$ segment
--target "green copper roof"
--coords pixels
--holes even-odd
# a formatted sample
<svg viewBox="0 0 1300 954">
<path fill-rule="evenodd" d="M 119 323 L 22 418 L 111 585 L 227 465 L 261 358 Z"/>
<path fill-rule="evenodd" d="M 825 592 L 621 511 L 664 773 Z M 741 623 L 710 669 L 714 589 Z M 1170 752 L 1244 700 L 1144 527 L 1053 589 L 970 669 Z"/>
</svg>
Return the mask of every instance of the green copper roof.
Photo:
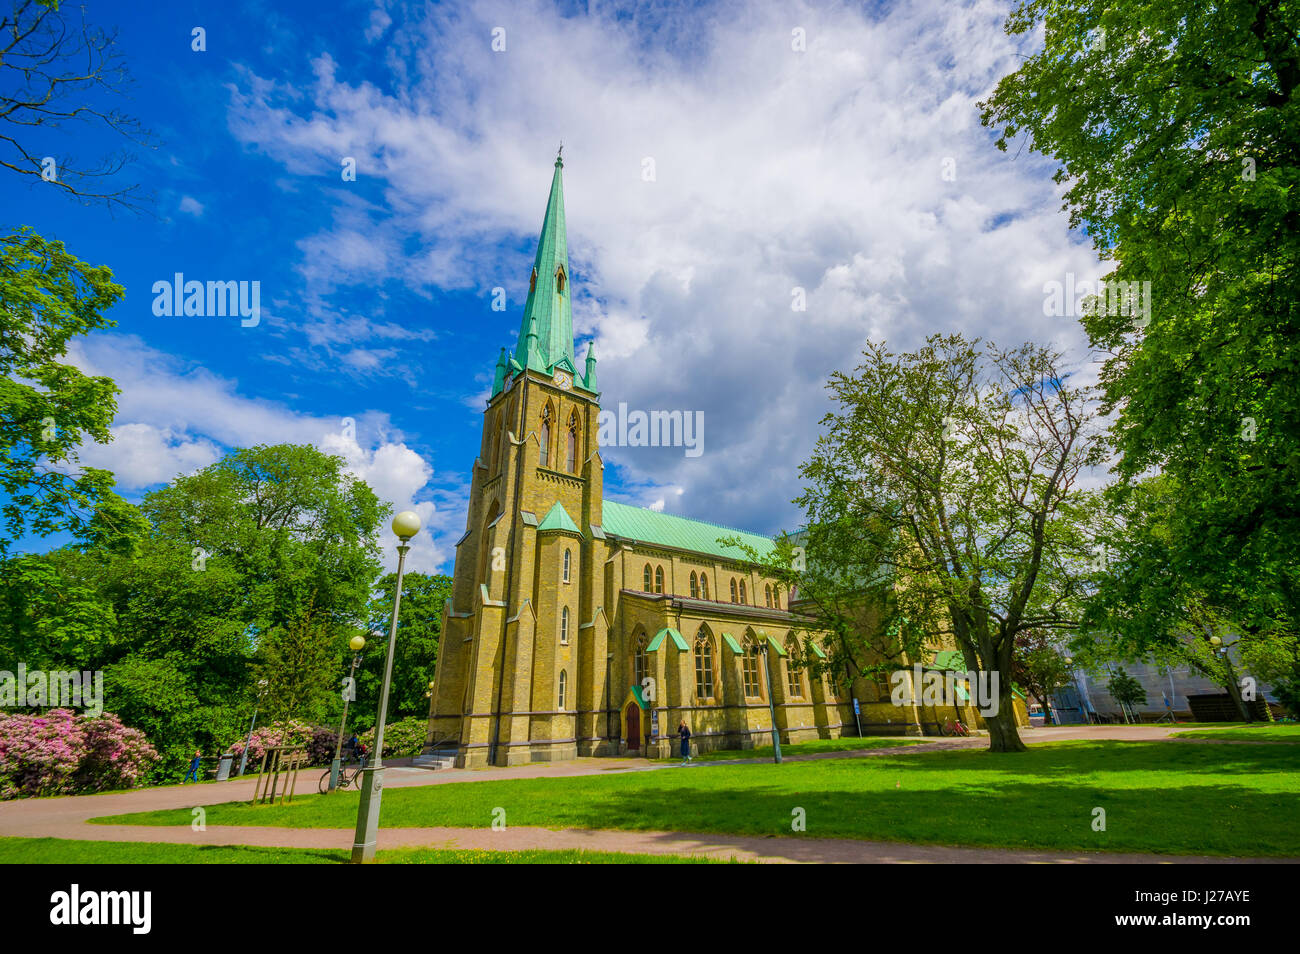
<svg viewBox="0 0 1300 954">
<path fill-rule="evenodd" d="M 660 630 L 646 647 L 646 653 L 657 651 L 661 644 L 663 643 L 666 636 L 670 638 L 679 651 L 688 651 L 688 646 L 684 638 L 678 630 L 666 627 Z"/>
<path fill-rule="evenodd" d="M 707 522 L 694 520 L 604 500 L 602 507 L 602 527 L 605 533 L 632 540 L 743 561 L 747 559 L 745 552 L 734 547 L 724 547 L 717 542 L 719 538 L 732 537 L 741 539 L 763 557 L 771 553 L 774 543 L 767 537 Z"/>
<path fill-rule="evenodd" d="M 547 371 L 564 358 L 568 359 L 570 370 L 575 370 L 570 296 L 572 292 L 567 254 L 567 242 L 562 179 L 563 161 L 557 157 L 547 206 L 530 279 L 530 289 L 521 323 L 516 355 L 530 369 Z"/>
<path fill-rule="evenodd" d="M 734 638 L 733 636 L 727 633 L 722 633 L 722 637 L 724 641 L 730 648 L 735 655 L 743 655 L 743 649 Z"/>
<path fill-rule="evenodd" d="M 561 530 L 570 532 L 581 537 L 581 532 L 560 503 L 556 502 L 537 527 L 539 532 L 550 530 Z"/>
<path fill-rule="evenodd" d="M 936 653 L 934 658 L 933 667 L 937 669 L 959 671 L 963 672 L 967 671 L 963 653 L 959 650 L 949 650 Z"/>
</svg>

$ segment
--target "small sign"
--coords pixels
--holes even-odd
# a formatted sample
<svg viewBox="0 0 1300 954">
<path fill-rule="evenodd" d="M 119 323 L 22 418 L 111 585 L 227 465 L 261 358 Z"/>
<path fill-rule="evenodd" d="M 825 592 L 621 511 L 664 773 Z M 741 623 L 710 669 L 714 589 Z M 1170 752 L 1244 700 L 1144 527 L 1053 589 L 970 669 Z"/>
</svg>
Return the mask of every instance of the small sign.
<svg viewBox="0 0 1300 954">
<path fill-rule="evenodd" d="M 855 716 L 860 714 L 860 707 L 858 699 L 854 698 L 853 701 L 853 708 Z"/>
<path fill-rule="evenodd" d="M 653 739 L 657 739 L 659 735 L 658 712 L 654 710 L 651 714 L 650 722 L 651 738 Z"/>
</svg>

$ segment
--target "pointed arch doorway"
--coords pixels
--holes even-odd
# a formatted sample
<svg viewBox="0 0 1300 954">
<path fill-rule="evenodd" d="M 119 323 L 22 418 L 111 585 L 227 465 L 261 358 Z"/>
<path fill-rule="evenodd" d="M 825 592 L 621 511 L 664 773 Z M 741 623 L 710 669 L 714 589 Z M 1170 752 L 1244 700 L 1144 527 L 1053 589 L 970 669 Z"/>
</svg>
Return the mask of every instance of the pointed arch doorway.
<svg viewBox="0 0 1300 954">
<path fill-rule="evenodd" d="M 626 695 L 621 710 L 621 741 L 623 751 L 629 755 L 647 756 L 646 743 L 647 728 L 650 723 L 647 701 L 640 686 L 632 686 Z"/>
</svg>

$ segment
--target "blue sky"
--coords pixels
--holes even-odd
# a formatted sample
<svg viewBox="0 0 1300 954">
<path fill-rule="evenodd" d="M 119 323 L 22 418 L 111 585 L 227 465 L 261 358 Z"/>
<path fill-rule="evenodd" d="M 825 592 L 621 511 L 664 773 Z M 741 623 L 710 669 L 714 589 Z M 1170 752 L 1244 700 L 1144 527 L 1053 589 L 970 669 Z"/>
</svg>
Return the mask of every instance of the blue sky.
<svg viewBox="0 0 1300 954">
<path fill-rule="evenodd" d="M 116 28 L 134 83 L 124 107 L 152 131 L 154 144 L 118 180 L 137 181 L 156 197 L 147 216 L 80 207 L 48 188 L 3 179 L 3 226 L 29 224 L 89 262 L 108 265 L 128 293 L 113 313 L 118 328 L 76 345 L 72 359 L 122 386 L 113 445 L 83 448 L 82 461 L 113 469 L 128 497 L 213 461 L 232 446 L 284 441 L 312 443 L 339 454 L 388 501 L 417 508 L 429 529 L 412 554 L 417 568 L 450 570 L 494 361 L 516 331 L 558 141 L 564 141 L 567 216 L 580 353 L 595 340 L 604 406 L 704 412 L 705 453 L 688 458 L 679 447 L 606 449 L 606 496 L 765 533 L 796 525 L 797 464 L 807 456 L 826 405 L 822 385 L 833 370 L 850 367 L 868 336 L 908 348 L 933 331 L 961 330 L 1009 344 L 1026 338 L 1058 344 L 1091 373 L 1076 321 L 1043 316 L 1043 282 L 1102 272 L 1087 244 L 1068 232 L 1049 165 L 1028 152 L 999 154 L 974 105 L 1018 59 L 1001 26 L 1008 7 L 994 3 L 659 5 L 589 9 L 535 2 L 436 5 L 379 3 L 88 3 L 88 18 Z M 260 281 L 262 317 L 255 329 L 228 318 L 154 316 L 152 284 L 179 271 L 188 279 Z M 90 130 L 35 142 L 34 150 L 91 157 L 121 145 Z M 492 311 L 492 288 L 506 289 L 507 310 Z M 343 157 L 356 159 L 356 182 L 340 176 Z M 206 30 L 206 51 L 191 50 L 193 27 Z"/>
</svg>

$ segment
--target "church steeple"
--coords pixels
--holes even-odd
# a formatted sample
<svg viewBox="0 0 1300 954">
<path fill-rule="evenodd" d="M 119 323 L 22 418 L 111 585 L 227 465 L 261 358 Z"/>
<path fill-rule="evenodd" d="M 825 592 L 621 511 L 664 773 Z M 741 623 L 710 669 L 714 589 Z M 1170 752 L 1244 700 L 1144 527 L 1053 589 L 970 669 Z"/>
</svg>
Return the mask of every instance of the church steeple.
<svg viewBox="0 0 1300 954">
<path fill-rule="evenodd" d="M 547 207 L 530 278 L 530 288 L 520 328 L 516 359 L 526 368 L 549 374 L 557 366 L 565 367 L 575 373 L 572 324 L 571 295 L 562 178 L 563 161 L 557 154 Z"/>
</svg>

